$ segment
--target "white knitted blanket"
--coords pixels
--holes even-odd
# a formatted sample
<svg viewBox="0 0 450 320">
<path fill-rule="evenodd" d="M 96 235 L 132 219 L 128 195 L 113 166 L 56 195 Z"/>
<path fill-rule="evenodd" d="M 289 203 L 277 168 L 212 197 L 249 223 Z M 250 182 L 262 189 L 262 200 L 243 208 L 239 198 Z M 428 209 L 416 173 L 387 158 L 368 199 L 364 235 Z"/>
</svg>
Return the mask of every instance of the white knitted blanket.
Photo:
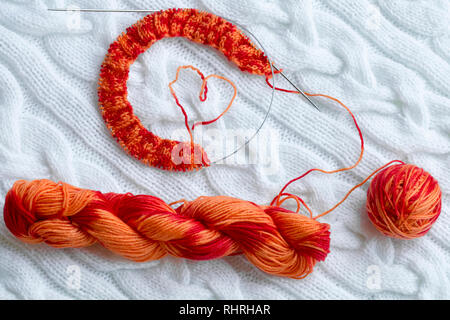
<svg viewBox="0 0 450 320">
<path fill-rule="evenodd" d="M 302 281 L 270 276 L 256 269 L 242 256 L 199 262 L 169 257 L 146 263 L 133 263 L 109 252 L 98 244 L 86 249 L 56 250 L 44 244 L 26 245 L 12 236 L 1 219 L 0 226 L 0 298 L 15 299 L 120 299 L 124 298 L 143 299 L 419 299 L 450 298 L 450 155 L 450 3 L 446 0 L 239 0 L 139 0 L 85 1 L 1 0 L 0 11 L 0 205 L 15 180 L 47 178 L 95 190 L 157 195 L 168 202 L 183 198 L 193 199 L 201 195 L 229 195 L 266 205 L 287 181 L 314 167 L 333 169 L 353 164 L 359 152 L 358 136 L 345 110 L 325 99 L 314 99 L 323 112 L 318 112 L 297 95 L 276 92 L 271 113 L 261 132 L 277 137 L 275 151 L 261 163 L 244 165 L 231 162 L 188 174 L 166 172 L 145 166 L 125 153 L 110 135 L 101 118 L 97 104 L 97 83 L 100 65 L 108 47 L 125 28 L 144 16 L 137 13 L 54 13 L 46 11 L 48 7 L 110 8 L 123 9 L 162 9 L 172 7 L 192 7 L 206 10 L 235 21 L 256 35 L 273 61 L 285 70 L 290 79 L 307 91 L 329 94 L 339 98 L 355 112 L 366 141 L 366 153 L 360 166 L 350 172 L 329 176 L 316 173 L 291 187 L 290 192 L 300 195 L 317 214 L 330 207 L 373 170 L 391 160 L 398 159 L 423 167 L 439 180 L 443 193 L 443 211 L 436 224 L 424 238 L 410 241 L 394 240 L 380 235 L 371 225 L 364 212 L 367 185 L 356 191 L 341 207 L 320 221 L 331 224 L 331 252 L 325 262 L 318 263 L 313 273 Z M 211 128 L 221 129 L 255 129 L 262 121 L 267 109 L 271 92 L 260 77 L 245 75 L 214 50 L 182 39 L 164 39 L 145 52 L 132 67 L 129 83 L 129 99 L 145 126 L 163 137 L 171 137 L 174 128 L 185 135 L 182 117 L 167 88 L 179 65 L 193 64 L 207 74 L 216 73 L 227 76 L 236 83 L 239 93 L 231 112 Z M 198 102 L 199 79 L 185 70 L 176 89 L 193 120 L 210 119 L 225 107 L 231 91 L 226 83 L 211 79 L 209 101 L 200 106 Z M 288 88 L 288 84 L 277 77 L 277 85 Z M 250 154 L 260 152 L 256 146 L 249 146 Z"/>
</svg>

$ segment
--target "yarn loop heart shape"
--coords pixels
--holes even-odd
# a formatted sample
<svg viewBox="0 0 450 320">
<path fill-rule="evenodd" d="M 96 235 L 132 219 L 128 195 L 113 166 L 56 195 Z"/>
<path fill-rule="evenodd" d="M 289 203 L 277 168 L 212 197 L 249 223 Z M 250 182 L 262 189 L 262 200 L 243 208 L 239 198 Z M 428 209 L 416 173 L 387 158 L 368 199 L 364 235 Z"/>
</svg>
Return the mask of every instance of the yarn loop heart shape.
<svg viewBox="0 0 450 320">
<path fill-rule="evenodd" d="M 190 136 L 191 142 L 193 145 L 193 136 L 192 132 L 196 126 L 201 125 L 208 125 L 215 122 L 221 118 L 224 114 L 228 112 L 232 105 L 237 95 L 237 89 L 235 84 L 230 80 L 222 76 L 216 74 L 212 74 L 205 77 L 203 73 L 197 68 L 191 65 L 185 65 L 177 68 L 176 76 L 174 80 L 169 83 L 169 88 L 173 97 L 174 97 L 176 103 L 180 108 L 184 116 L 186 128 Z M 233 87 L 234 91 L 233 96 L 229 102 L 227 107 L 223 110 L 221 114 L 212 120 L 195 122 L 190 128 L 189 125 L 188 116 L 184 108 L 181 104 L 174 90 L 173 85 L 178 81 L 180 72 L 180 71 L 184 69 L 190 69 L 196 71 L 202 80 L 202 83 L 199 95 L 200 102 L 206 101 L 208 89 L 207 82 L 210 78 L 215 78 L 223 80 L 229 83 Z"/>
</svg>

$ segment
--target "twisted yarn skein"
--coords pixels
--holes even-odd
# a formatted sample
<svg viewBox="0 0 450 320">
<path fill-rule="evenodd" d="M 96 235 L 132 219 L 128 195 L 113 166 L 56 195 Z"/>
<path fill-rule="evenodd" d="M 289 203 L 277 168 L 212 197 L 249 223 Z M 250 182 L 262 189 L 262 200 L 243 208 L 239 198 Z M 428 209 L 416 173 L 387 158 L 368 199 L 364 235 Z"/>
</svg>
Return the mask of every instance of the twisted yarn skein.
<svg viewBox="0 0 450 320">
<path fill-rule="evenodd" d="M 168 254 L 195 260 L 208 260 L 236 254 L 244 254 L 250 262 L 263 271 L 275 275 L 293 278 L 303 278 L 312 272 L 316 262 L 324 260 L 329 252 L 329 225 L 276 206 L 261 206 L 247 201 L 224 196 L 200 197 L 193 201 L 185 202 L 175 209 L 157 197 L 146 195 L 140 195 L 108 193 L 77 188 L 65 183 L 56 183 L 49 180 L 40 180 L 28 181 L 20 180 L 15 182 L 5 198 L 4 219 L 7 227 L 17 237 L 23 241 L 30 243 L 44 242 L 54 247 L 60 248 L 86 247 L 98 242 L 110 250 L 124 257 L 138 262 L 159 259 Z"/>
</svg>

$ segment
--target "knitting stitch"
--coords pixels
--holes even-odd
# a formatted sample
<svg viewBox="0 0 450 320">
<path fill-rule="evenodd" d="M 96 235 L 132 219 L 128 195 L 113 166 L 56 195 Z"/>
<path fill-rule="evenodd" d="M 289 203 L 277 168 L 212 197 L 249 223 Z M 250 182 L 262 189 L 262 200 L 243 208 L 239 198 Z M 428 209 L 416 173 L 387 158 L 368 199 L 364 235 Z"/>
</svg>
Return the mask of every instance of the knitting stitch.
<svg viewBox="0 0 450 320">
<path fill-rule="evenodd" d="M 262 51 L 256 48 L 252 42 L 233 24 L 213 14 L 192 9 L 167 9 L 147 16 L 129 28 L 110 47 L 103 63 L 100 76 L 98 93 L 103 117 L 112 134 L 122 146 L 126 150 L 133 156 L 149 165 L 167 170 L 185 171 L 197 169 L 209 165 L 209 161 L 205 152 L 202 147 L 196 144 L 191 147 L 192 142 L 182 142 L 161 138 L 146 129 L 138 118 L 134 115 L 132 106 L 127 99 L 127 83 L 130 65 L 155 42 L 166 37 L 183 37 L 192 41 L 210 46 L 222 52 L 226 58 L 235 64 L 242 70 L 253 74 L 269 76 L 273 73 L 268 59 Z M 181 163 L 173 161 L 174 153 L 182 159 Z M 186 155 L 186 150 L 192 152 Z"/>
</svg>

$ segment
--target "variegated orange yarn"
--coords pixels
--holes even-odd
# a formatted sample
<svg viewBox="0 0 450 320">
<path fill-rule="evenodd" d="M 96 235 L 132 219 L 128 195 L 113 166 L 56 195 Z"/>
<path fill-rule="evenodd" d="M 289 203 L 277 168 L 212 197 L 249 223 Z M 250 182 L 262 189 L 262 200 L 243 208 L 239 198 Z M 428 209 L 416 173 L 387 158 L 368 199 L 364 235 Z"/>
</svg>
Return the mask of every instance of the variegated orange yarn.
<svg viewBox="0 0 450 320">
<path fill-rule="evenodd" d="M 194 140 L 192 131 L 199 125 L 208 125 L 220 119 L 231 107 L 237 95 L 237 87 L 232 81 L 225 77 L 215 74 L 210 75 L 205 77 L 199 69 L 190 65 L 183 66 L 178 66 L 175 79 L 169 83 L 169 88 L 171 93 L 174 98 L 177 105 L 181 110 L 184 116 L 185 125 L 190 137 L 191 148 L 183 151 L 183 156 L 178 157 L 180 164 L 197 164 L 201 163 L 202 154 L 196 153 L 195 149 L 196 147 Z M 173 87 L 173 84 L 177 82 L 179 77 L 180 71 L 184 69 L 190 69 L 196 71 L 199 76 L 201 77 L 202 81 L 201 89 L 199 94 L 199 98 L 202 102 L 206 100 L 208 91 L 207 82 L 210 78 L 214 78 L 223 80 L 227 82 L 232 86 L 234 93 L 227 107 L 215 118 L 211 120 L 198 122 L 194 123 L 191 128 L 188 121 L 188 116 L 184 108 L 181 104 L 177 96 Z M 180 146 L 174 146 L 172 150 L 180 150 Z M 172 156 L 172 164 L 177 165 L 175 160 Z"/>
<path fill-rule="evenodd" d="M 98 242 L 110 250 L 128 259 L 136 261 L 158 260 L 168 254 L 178 257 L 199 260 L 213 259 L 236 254 L 243 254 L 258 268 L 270 274 L 294 278 L 302 278 L 311 273 L 316 262 L 324 260 L 329 251 L 329 225 L 317 221 L 310 218 L 276 206 L 262 206 L 246 201 L 225 196 L 207 197 L 200 197 L 193 201 L 184 201 L 178 208 L 174 209 L 159 198 L 147 195 L 105 193 L 77 188 L 65 183 L 56 183 L 46 180 L 25 181 L 21 180 L 16 182 L 6 196 L 4 210 L 4 219 L 7 227 L 14 235 L 25 242 L 34 243 L 44 242 L 57 248 L 78 247 L 85 247 Z"/>
<path fill-rule="evenodd" d="M 317 168 L 310 169 L 303 174 L 289 181 L 270 204 L 280 206 L 288 199 L 294 199 L 297 203 L 297 213 L 302 204 L 309 213 L 311 218 L 315 219 L 325 216 L 341 205 L 350 195 L 354 191 L 375 176 L 369 187 L 366 206 L 368 215 L 373 224 L 379 231 L 388 236 L 403 239 L 411 239 L 420 237 L 426 234 L 440 215 L 441 209 L 441 192 L 438 182 L 428 173 L 421 168 L 411 164 L 407 164 L 399 160 L 393 160 L 375 170 L 364 180 L 350 189 L 341 200 L 329 209 L 313 217 L 312 211 L 300 197 L 284 192 L 289 185 L 314 172 L 321 172 L 327 174 L 331 174 L 350 170 L 356 167 L 362 160 L 364 151 L 364 141 L 362 133 L 354 115 L 348 107 L 336 98 L 322 94 L 313 94 L 305 92 L 306 95 L 313 97 L 323 97 L 336 102 L 350 114 L 357 130 L 361 143 L 361 147 L 359 157 L 353 165 L 343 168 L 332 170 L 325 170 Z M 276 90 L 284 92 L 300 94 L 296 91 L 288 90 L 275 87 L 269 81 L 270 77 L 266 77 L 267 84 Z"/>
<path fill-rule="evenodd" d="M 368 215 L 370 219 L 376 228 L 385 235 L 396 238 L 405 239 L 411 239 L 420 237 L 426 234 L 439 216 L 441 211 L 441 191 L 438 182 L 427 172 L 416 166 L 409 164 L 400 163 L 386 168 L 376 175 L 370 185 L 367 195 L 367 202 L 366 206 Z"/>
</svg>

